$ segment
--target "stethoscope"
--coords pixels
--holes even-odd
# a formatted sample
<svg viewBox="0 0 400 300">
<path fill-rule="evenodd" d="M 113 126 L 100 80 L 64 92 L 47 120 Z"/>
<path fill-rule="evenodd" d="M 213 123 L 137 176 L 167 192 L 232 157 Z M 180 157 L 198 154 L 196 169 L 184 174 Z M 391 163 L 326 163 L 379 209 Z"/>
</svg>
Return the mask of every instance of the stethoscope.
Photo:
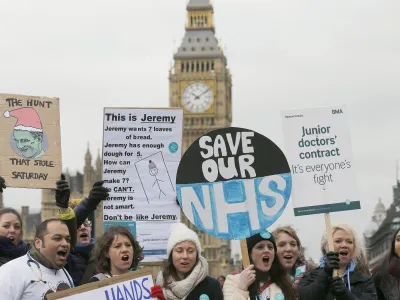
<svg viewBox="0 0 400 300">
<path fill-rule="evenodd" d="M 40 267 L 40 264 L 31 257 L 30 252 L 27 252 L 28 259 L 27 264 L 32 271 L 34 273 L 31 263 L 35 264 L 38 269 L 40 273 L 40 278 L 38 275 L 38 280 L 31 280 L 30 283 L 41 282 L 45 283 L 43 284 L 48 284 L 48 282 L 43 280 L 43 276 L 42 271 Z M 75 287 L 70 277 L 67 273 L 63 267 L 62 269 L 68 280 L 70 287 L 73 288 Z"/>
</svg>

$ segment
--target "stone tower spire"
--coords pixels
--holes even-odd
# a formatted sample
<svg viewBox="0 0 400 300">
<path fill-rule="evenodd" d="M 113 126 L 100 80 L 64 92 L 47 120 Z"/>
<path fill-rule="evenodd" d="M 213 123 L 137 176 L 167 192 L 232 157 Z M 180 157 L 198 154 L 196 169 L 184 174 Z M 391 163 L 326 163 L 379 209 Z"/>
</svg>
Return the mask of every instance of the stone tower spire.
<svg viewBox="0 0 400 300">
<path fill-rule="evenodd" d="M 85 168 L 90 167 L 91 167 L 92 160 L 92 156 L 90 152 L 90 146 L 88 142 L 87 146 L 87 150 L 85 156 Z"/>
<path fill-rule="evenodd" d="M 96 175 L 96 181 L 97 181 L 101 180 L 102 176 L 102 160 L 100 152 L 100 148 L 98 151 L 98 154 L 96 160 L 95 167 L 96 165 L 96 171 L 95 169 Z"/>
<path fill-rule="evenodd" d="M 94 170 L 92 164 L 92 156 L 90 152 L 89 143 L 88 143 L 87 147 L 87 151 L 85 155 L 84 177 L 84 195 L 88 195 L 89 192 L 94 182 L 93 183 L 94 177 Z"/>
<path fill-rule="evenodd" d="M 213 16 L 214 12 L 212 4 L 209 0 L 190 0 L 187 5 L 187 17 L 185 29 L 185 34 L 179 47 L 174 55 L 174 64 L 169 73 L 170 92 L 169 99 L 170 107 L 182 107 L 184 111 L 184 125 L 182 147 L 182 153 L 200 136 L 212 130 L 231 126 L 232 120 L 232 80 L 230 71 L 227 65 L 227 59 L 216 38 Z M 231 256 L 231 245 L 229 240 L 218 239 L 200 231 L 196 228 L 182 214 L 182 220 L 190 228 L 197 231 L 204 253 L 204 257 L 208 260 L 210 276 L 217 278 L 221 273 L 227 274 L 230 268 Z M 192 93 L 195 88 L 200 93 L 209 95 L 201 100 Z"/>
</svg>

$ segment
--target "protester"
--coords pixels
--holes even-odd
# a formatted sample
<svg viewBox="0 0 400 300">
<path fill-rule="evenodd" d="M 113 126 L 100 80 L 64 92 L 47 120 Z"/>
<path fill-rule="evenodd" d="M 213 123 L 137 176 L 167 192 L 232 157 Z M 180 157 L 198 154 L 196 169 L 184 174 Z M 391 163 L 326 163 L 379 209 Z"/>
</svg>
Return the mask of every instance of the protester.
<svg viewBox="0 0 400 300">
<path fill-rule="evenodd" d="M 137 269 L 139 263 L 143 258 L 143 251 L 139 244 L 134 238 L 130 230 L 123 226 L 109 226 L 101 238 L 97 242 L 92 252 L 92 254 L 96 262 L 100 272 L 91 278 L 89 282 L 93 282 L 98 281 L 127 273 L 132 270 Z"/>
<path fill-rule="evenodd" d="M 14 259 L 22 256 L 26 254 L 28 250 L 28 246 L 22 239 L 23 234 L 22 225 L 22 220 L 18 212 L 11 208 L 2 208 L 0 211 L 0 267 L 4 264 Z"/>
<path fill-rule="evenodd" d="M 391 245 L 391 251 L 387 256 L 382 264 L 377 269 L 373 270 L 373 279 L 377 290 L 378 300 L 396 300 L 400 299 L 399 286 L 400 288 L 400 229 L 397 229 L 394 234 Z"/>
<path fill-rule="evenodd" d="M 159 273 L 156 279 L 156 285 L 151 288 L 151 297 L 157 298 L 163 300 L 176 300 L 180 299 L 191 300 L 205 299 L 210 300 L 221 300 L 223 297 L 221 286 L 217 280 L 208 276 L 208 263 L 206 259 L 201 256 L 201 246 L 197 234 L 182 223 L 176 223 L 171 226 L 171 233 L 168 240 L 167 249 L 167 259 L 162 270 Z"/>
<path fill-rule="evenodd" d="M 328 247 L 327 232 L 323 235 L 321 243 L 321 249 L 323 256 L 321 259 L 319 267 L 311 272 L 304 275 L 299 284 L 299 290 L 300 300 L 331 300 L 335 299 L 340 300 L 376 300 L 377 296 L 374 284 L 369 272 L 367 263 L 360 242 L 354 230 L 348 224 L 340 224 L 332 227 L 331 235 L 333 239 L 334 251 L 328 252 Z M 333 277 L 333 270 L 337 270 L 338 276 Z"/>
<path fill-rule="evenodd" d="M 64 175 L 61 175 L 61 179 L 56 184 L 56 204 L 59 208 L 57 217 L 65 221 L 69 227 L 75 226 L 75 220 L 79 228 L 77 233 L 78 239 L 78 244 L 72 250 L 72 254 L 68 257 L 68 261 L 66 268 L 73 276 L 75 285 L 86 283 L 93 274 L 95 267 L 89 263 L 89 257 L 90 251 L 93 247 L 94 241 L 90 239 L 90 245 L 84 245 L 84 239 L 82 235 L 83 230 L 81 224 L 87 225 L 87 218 L 90 213 L 95 210 L 100 202 L 108 197 L 108 190 L 102 186 L 103 182 L 96 182 L 90 192 L 88 197 L 84 199 L 70 211 L 68 206 L 70 195 L 70 191 Z M 4 208 L 0 210 L 0 266 L 11 260 L 24 255 L 28 252 L 30 245 L 22 241 L 23 236 L 22 225 L 22 219 L 19 213 L 15 210 L 11 208 Z M 6 187 L 5 181 L 0 175 L 0 194 Z M 88 275 L 85 282 L 84 270 L 88 270 Z M 90 228 L 88 231 L 88 237 L 90 237 Z M 74 237 L 73 244 L 76 242 Z M 76 219 L 71 223 L 72 219 Z M 76 237 L 76 234 L 71 235 Z"/>
<path fill-rule="evenodd" d="M 73 287 L 72 279 L 66 270 L 63 268 L 67 260 L 71 245 L 71 237 L 67 226 L 64 221 L 57 219 L 48 219 L 37 226 L 34 242 L 33 246 L 28 253 L 5 264 L 0 269 L 0 294 L 2 299 L 13 300 L 39 300 L 46 299 L 46 295 Z"/>
<path fill-rule="evenodd" d="M 276 256 L 277 249 L 274 237 L 269 231 L 264 231 L 251 237 L 246 240 L 251 265 L 244 269 L 240 274 L 234 275 L 228 275 L 224 284 L 223 293 L 225 300 L 238 300 L 249 299 L 254 300 L 258 299 L 271 300 L 294 300 L 296 299 L 292 281 L 286 272 L 280 261 Z"/>
<path fill-rule="evenodd" d="M 305 272 L 309 272 L 316 267 L 306 261 L 302 252 L 302 246 L 299 238 L 295 230 L 290 226 L 282 226 L 275 229 L 272 233 L 275 237 L 277 249 L 277 256 L 280 260 L 281 264 L 294 281 L 296 288 L 301 279 Z"/>
<path fill-rule="evenodd" d="M 17 258 L 26 254 L 28 250 L 28 247 L 22 239 L 23 234 L 22 225 L 22 219 L 19 213 L 15 210 L 11 208 L 1 208 L 0 211 L 0 267 L 4 264 L 13 259 Z M 0 194 L 6 188 L 5 181 L 0 175 Z"/>
<path fill-rule="evenodd" d="M 91 277 L 95 274 L 96 266 L 94 262 L 90 260 L 90 256 L 91 252 L 94 247 L 95 241 L 91 239 L 91 225 L 87 218 L 89 214 L 95 210 L 100 202 L 109 196 L 107 188 L 103 187 L 103 181 L 97 182 L 94 185 L 87 198 L 83 199 L 78 205 L 72 205 L 70 202 L 70 188 L 63 174 L 57 183 L 56 196 L 56 203 L 60 210 L 59 213 L 65 214 L 69 207 L 74 208 L 74 212 L 79 223 L 77 232 L 76 233 L 76 245 L 72 248 L 65 267 L 66 269 L 72 277 L 75 286 L 87 283 Z"/>
<path fill-rule="evenodd" d="M 218 280 L 221 286 L 221 288 L 222 288 L 226 279 L 226 277 L 222 275 L 218 277 Z"/>
</svg>

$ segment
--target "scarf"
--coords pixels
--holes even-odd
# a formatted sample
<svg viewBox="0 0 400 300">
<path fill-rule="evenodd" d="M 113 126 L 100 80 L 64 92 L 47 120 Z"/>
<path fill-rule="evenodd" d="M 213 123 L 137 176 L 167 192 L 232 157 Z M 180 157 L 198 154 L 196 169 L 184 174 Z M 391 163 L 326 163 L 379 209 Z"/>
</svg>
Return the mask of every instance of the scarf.
<svg viewBox="0 0 400 300">
<path fill-rule="evenodd" d="M 54 269 L 56 270 L 51 264 L 40 252 L 40 251 L 33 246 L 30 250 L 29 252 L 32 258 L 38 262 L 40 264 L 49 269 Z"/>
<path fill-rule="evenodd" d="M 28 248 L 25 242 L 21 241 L 18 245 L 13 244 L 9 238 L 2 236 L 0 236 L 0 257 L 5 257 L 10 259 L 14 259 L 20 257 L 24 255 L 28 252 Z"/>
<path fill-rule="evenodd" d="M 196 265 L 190 274 L 183 280 L 177 281 L 171 276 L 168 279 L 168 285 L 162 288 L 164 294 L 166 299 L 171 300 L 184 300 L 197 285 L 205 279 L 208 275 L 208 264 L 207 260 L 203 257 L 199 255 L 199 259 Z M 161 271 L 159 273 L 156 280 L 157 284 L 163 286 L 164 279 Z"/>
<path fill-rule="evenodd" d="M 390 275 L 391 275 L 397 279 L 400 279 L 400 257 L 394 255 L 390 257 L 389 264 L 389 271 Z"/>
<path fill-rule="evenodd" d="M 88 244 L 81 244 L 75 245 L 75 248 L 70 252 L 73 252 L 81 256 L 87 260 L 91 259 L 90 258 L 90 255 L 92 250 L 94 246 L 94 244 L 92 243 Z"/>
</svg>

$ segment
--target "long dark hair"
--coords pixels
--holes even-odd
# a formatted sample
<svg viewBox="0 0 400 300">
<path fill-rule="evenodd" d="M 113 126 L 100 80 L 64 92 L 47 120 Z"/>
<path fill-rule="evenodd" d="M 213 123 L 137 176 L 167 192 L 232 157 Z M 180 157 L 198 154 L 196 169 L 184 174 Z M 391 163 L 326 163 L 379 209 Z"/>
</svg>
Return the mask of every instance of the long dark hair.
<svg viewBox="0 0 400 300">
<path fill-rule="evenodd" d="M 256 280 L 248 288 L 250 300 L 256 300 L 258 295 L 260 294 L 260 282 L 269 279 L 271 282 L 276 284 L 282 291 L 285 300 L 295 300 L 296 296 L 293 282 L 287 273 L 285 269 L 281 264 L 278 257 L 276 255 L 276 249 L 275 252 L 274 259 L 269 272 L 263 272 L 255 268 L 256 272 Z M 250 258 L 250 262 L 253 263 L 250 255 L 249 253 Z"/>
<path fill-rule="evenodd" d="M 397 229 L 394 233 L 392 240 L 391 246 L 391 250 L 388 258 L 390 259 L 393 255 L 394 256 L 400 257 L 396 254 L 395 249 L 396 238 L 397 236 L 400 231 L 400 227 L 399 229 Z"/>
<path fill-rule="evenodd" d="M 375 284 L 377 287 L 380 286 L 380 283 L 383 277 L 387 276 L 389 273 L 389 267 L 390 261 L 392 257 L 400 257 L 396 254 L 395 249 L 395 247 L 396 237 L 400 230 L 400 228 L 396 230 L 395 230 L 392 238 L 391 249 L 387 256 L 385 258 L 382 264 L 372 270 L 374 277 Z"/>
<path fill-rule="evenodd" d="M 131 243 L 133 248 L 133 256 L 132 264 L 130 268 L 136 268 L 141 260 L 144 258 L 143 253 L 143 249 L 135 239 L 132 234 L 130 230 L 123 226 L 109 226 L 101 238 L 97 241 L 95 246 L 92 252 L 92 258 L 96 261 L 98 269 L 103 273 L 109 273 L 111 270 L 110 259 L 106 256 L 113 242 L 115 237 L 119 234 L 127 236 Z"/>
</svg>

